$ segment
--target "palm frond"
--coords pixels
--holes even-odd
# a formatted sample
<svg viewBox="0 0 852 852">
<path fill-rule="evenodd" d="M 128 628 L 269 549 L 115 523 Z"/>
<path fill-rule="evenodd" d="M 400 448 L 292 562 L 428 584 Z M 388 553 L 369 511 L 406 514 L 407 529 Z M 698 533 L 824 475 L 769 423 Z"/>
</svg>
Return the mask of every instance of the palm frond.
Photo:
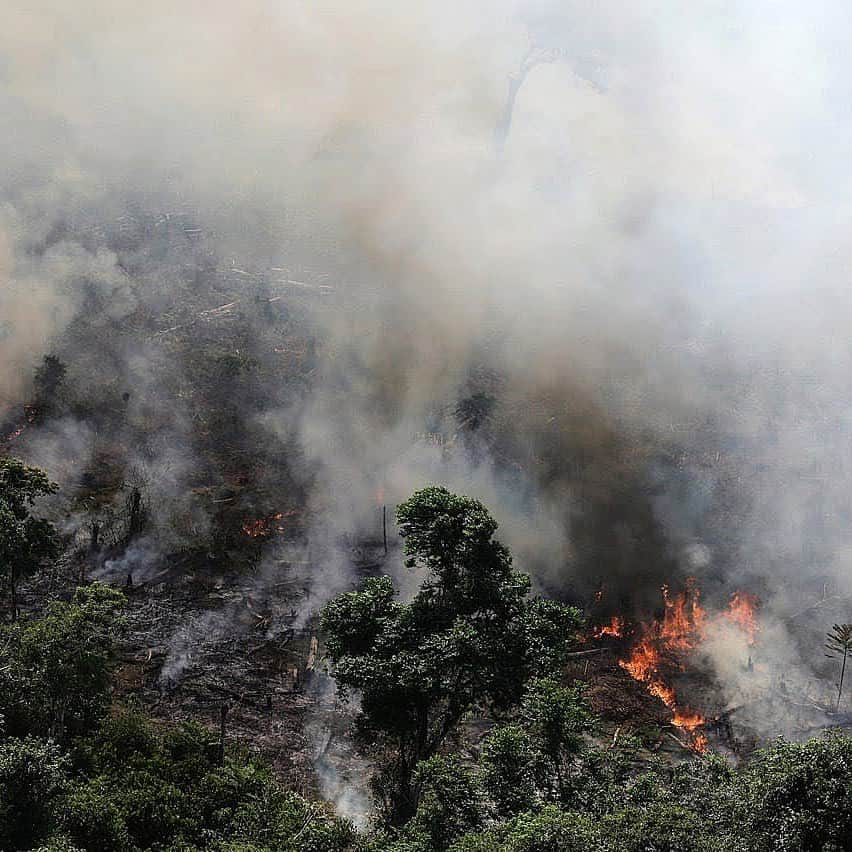
<svg viewBox="0 0 852 852">
<path fill-rule="evenodd" d="M 842 624 L 834 624 L 832 628 L 827 634 L 825 648 L 837 654 L 846 655 L 852 654 L 852 624 L 848 623 Z"/>
</svg>

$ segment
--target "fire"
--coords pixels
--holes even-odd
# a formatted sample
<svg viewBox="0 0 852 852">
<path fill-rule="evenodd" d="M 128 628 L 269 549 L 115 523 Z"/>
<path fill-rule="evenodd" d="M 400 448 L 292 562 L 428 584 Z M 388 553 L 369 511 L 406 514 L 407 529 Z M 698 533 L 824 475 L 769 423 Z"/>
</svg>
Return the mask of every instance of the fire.
<svg viewBox="0 0 852 852">
<path fill-rule="evenodd" d="M 623 638 L 625 627 L 625 620 L 622 616 L 615 615 L 608 624 L 601 626 L 595 634 L 595 638 L 601 638 L 604 636 L 610 636 L 616 638 Z"/>
<path fill-rule="evenodd" d="M 662 662 L 660 653 L 650 637 L 646 637 L 633 647 L 627 660 L 622 660 L 618 663 L 635 679 L 642 682 L 650 683 Z"/>
<path fill-rule="evenodd" d="M 675 708 L 672 723 L 677 727 L 682 728 L 691 733 L 695 731 L 706 723 L 705 717 L 696 712 L 685 709 Z"/>
<path fill-rule="evenodd" d="M 294 509 L 286 512 L 278 512 L 262 518 L 247 521 L 242 527 L 243 532 L 251 538 L 265 538 L 275 533 L 282 533 L 286 531 L 286 526 L 281 523 L 284 519 L 292 517 L 298 514 L 298 510 Z"/>
<path fill-rule="evenodd" d="M 755 645 L 756 636 L 759 631 L 756 615 L 758 600 L 756 596 L 738 591 L 732 595 L 728 609 L 724 614 L 725 618 L 739 627 L 746 634 L 748 646 Z"/>
<path fill-rule="evenodd" d="M 618 662 L 635 680 L 644 684 L 649 693 L 660 699 L 673 712 L 672 724 L 690 734 L 689 747 L 699 753 L 706 751 L 708 744 L 706 735 L 700 730 L 707 721 L 701 714 L 680 704 L 674 688 L 667 682 L 666 672 L 684 669 L 684 657 L 704 639 L 710 627 L 727 621 L 742 631 L 749 646 L 755 643 L 759 627 L 757 616 L 758 599 L 753 595 L 739 591 L 733 594 L 726 610 L 710 616 L 700 602 L 700 592 L 694 580 L 690 578 L 682 592 L 674 597 L 667 586 L 662 587 L 664 610 L 662 617 L 643 627 L 627 658 Z M 600 629 L 596 636 L 624 634 L 610 632 L 610 628 L 623 629 L 624 621 L 617 615 L 610 625 Z"/>
<path fill-rule="evenodd" d="M 27 424 L 23 424 L 15 430 L 6 436 L 5 440 L 9 443 L 17 438 L 25 431 Z"/>
<path fill-rule="evenodd" d="M 699 731 L 697 731 L 692 733 L 690 748 L 698 754 L 704 754 L 708 749 L 709 745 L 707 736 Z"/>
<path fill-rule="evenodd" d="M 670 651 L 688 651 L 694 648 L 701 636 L 707 619 L 706 611 L 699 604 L 700 594 L 694 580 L 689 579 L 685 590 L 673 599 L 667 586 L 662 586 L 662 593 L 665 606 L 665 612 L 659 634 L 665 648 Z"/>
<path fill-rule="evenodd" d="M 649 693 L 660 699 L 673 712 L 672 724 L 690 733 L 690 749 L 701 752 L 707 749 L 707 741 L 703 734 L 697 733 L 698 729 L 705 724 L 705 718 L 695 711 L 680 706 L 674 688 L 667 683 L 664 674 L 665 669 L 682 669 L 681 656 L 694 648 L 701 638 L 707 619 L 707 612 L 699 603 L 700 593 L 694 581 L 690 579 L 685 590 L 673 598 L 667 585 L 662 587 L 664 610 L 663 616 L 644 628 L 642 635 L 631 650 L 627 659 L 620 660 L 619 664 L 636 680 L 644 684 Z"/>
<path fill-rule="evenodd" d="M 26 430 L 28 426 L 34 422 L 38 414 L 38 413 L 35 407 L 31 405 L 27 405 L 25 408 L 25 413 L 26 421 L 5 437 L 6 443 L 11 442 L 18 438 Z"/>
</svg>

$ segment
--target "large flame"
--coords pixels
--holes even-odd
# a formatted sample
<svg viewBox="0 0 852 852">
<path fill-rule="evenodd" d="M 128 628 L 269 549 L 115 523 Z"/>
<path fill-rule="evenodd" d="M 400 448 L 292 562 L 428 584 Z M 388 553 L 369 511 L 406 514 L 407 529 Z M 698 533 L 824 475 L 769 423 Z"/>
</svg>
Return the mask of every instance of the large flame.
<svg viewBox="0 0 852 852">
<path fill-rule="evenodd" d="M 685 590 L 673 598 L 668 586 L 662 586 L 664 609 L 662 617 L 645 626 L 638 640 L 631 649 L 627 658 L 618 662 L 635 680 L 644 684 L 649 692 L 661 700 L 673 713 L 672 724 L 690 734 L 690 748 L 702 753 L 707 747 L 706 737 L 697 731 L 707 721 L 699 712 L 680 706 L 675 690 L 666 680 L 665 670 L 683 669 L 682 655 L 693 649 L 700 640 L 707 620 L 706 610 L 700 605 L 700 593 L 694 581 L 690 579 Z"/>
<path fill-rule="evenodd" d="M 684 657 L 704 639 L 710 626 L 724 620 L 741 630 L 749 646 L 754 645 L 759 628 L 756 615 L 758 601 L 755 596 L 738 591 L 733 594 L 727 610 L 710 617 L 700 602 L 700 592 L 694 580 L 690 579 L 681 593 L 673 597 L 667 585 L 661 588 L 664 608 L 662 616 L 643 626 L 626 659 L 619 660 L 619 665 L 636 680 L 644 684 L 649 692 L 661 700 L 673 713 L 672 724 L 690 734 L 690 747 L 697 752 L 705 752 L 708 746 L 707 738 L 700 730 L 707 721 L 703 715 L 680 704 L 674 688 L 667 682 L 666 672 L 684 669 Z M 596 635 L 624 635 L 624 622 L 617 615 L 610 625 L 600 629 Z M 617 625 L 618 633 L 609 633 L 609 627 Z"/>
<path fill-rule="evenodd" d="M 689 579 L 685 590 L 672 600 L 668 586 L 661 587 L 665 608 L 662 624 L 659 631 L 659 635 L 666 650 L 687 652 L 693 649 L 701 637 L 706 623 L 707 615 L 699 602 L 700 594 L 694 580 Z"/>
</svg>

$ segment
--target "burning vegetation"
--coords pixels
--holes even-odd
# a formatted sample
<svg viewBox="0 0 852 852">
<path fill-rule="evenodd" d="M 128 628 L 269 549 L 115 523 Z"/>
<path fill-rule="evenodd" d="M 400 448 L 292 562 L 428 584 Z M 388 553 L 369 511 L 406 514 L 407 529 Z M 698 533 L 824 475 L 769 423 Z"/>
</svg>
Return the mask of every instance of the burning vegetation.
<svg viewBox="0 0 852 852">
<path fill-rule="evenodd" d="M 35 422 L 38 416 L 38 409 L 33 405 L 29 404 L 25 406 L 24 413 L 25 418 L 23 422 L 18 425 L 4 437 L 7 444 L 13 442 L 22 435 L 29 426 Z"/>
<path fill-rule="evenodd" d="M 299 511 L 295 509 L 284 512 L 276 512 L 264 517 L 246 521 L 242 526 L 242 530 L 249 538 L 258 539 L 264 539 L 276 534 L 285 534 L 289 528 L 283 521 L 299 516 Z"/>
<path fill-rule="evenodd" d="M 694 664 L 695 653 L 720 624 L 732 626 L 741 635 L 744 646 L 750 648 L 755 644 L 759 630 L 757 615 L 758 602 L 756 596 L 738 591 L 732 595 L 727 608 L 711 613 L 701 602 L 701 592 L 696 580 L 690 578 L 682 590 L 674 595 L 666 584 L 661 589 L 662 607 L 659 615 L 645 622 L 631 624 L 623 615 L 616 615 L 594 631 L 594 638 L 615 640 L 628 646 L 627 652 L 620 657 L 617 664 L 653 696 L 663 702 L 671 713 L 671 724 L 688 734 L 690 748 L 697 752 L 705 752 L 708 746 L 708 739 L 702 729 L 709 721 L 703 714 L 681 701 L 674 683 L 678 676 L 688 672 Z M 598 604 L 603 596 L 600 592 L 595 596 Z"/>
</svg>

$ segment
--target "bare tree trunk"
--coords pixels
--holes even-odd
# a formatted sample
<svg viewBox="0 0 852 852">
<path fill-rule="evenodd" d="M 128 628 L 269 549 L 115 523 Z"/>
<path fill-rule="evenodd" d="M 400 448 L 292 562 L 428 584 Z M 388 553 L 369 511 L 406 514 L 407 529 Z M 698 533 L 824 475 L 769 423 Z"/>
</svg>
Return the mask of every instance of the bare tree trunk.
<svg viewBox="0 0 852 852">
<path fill-rule="evenodd" d="M 226 734 L 226 721 L 229 709 L 228 705 L 225 703 L 220 706 L 220 735 L 218 747 L 218 763 L 220 766 L 224 764 Z"/>
<path fill-rule="evenodd" d="M 382 511 L 382 522 L 383 542 L 384 552 L 386 556 L 388 552 L 387 529 L 387 506 L 383 504 Z"/>
<path fill-rule="evenodd" d="M 838 694 L 836 706 L 836 712 L 839 711 L 839 707 L 841 699 L 843 685 L 845 674 L 845 669 L 848 655 L 847 652 L 844 652 L 843 656 L 841 672 L 839 684 Z"/>
<path fill-rule="evenodd" d="M 18 615 L 18 609 L 17 586 L 18 578 L 16 569 L 12 566 L 10 573 L 10 613 L 11 621 L 16 622 Z"/>
</svg>

